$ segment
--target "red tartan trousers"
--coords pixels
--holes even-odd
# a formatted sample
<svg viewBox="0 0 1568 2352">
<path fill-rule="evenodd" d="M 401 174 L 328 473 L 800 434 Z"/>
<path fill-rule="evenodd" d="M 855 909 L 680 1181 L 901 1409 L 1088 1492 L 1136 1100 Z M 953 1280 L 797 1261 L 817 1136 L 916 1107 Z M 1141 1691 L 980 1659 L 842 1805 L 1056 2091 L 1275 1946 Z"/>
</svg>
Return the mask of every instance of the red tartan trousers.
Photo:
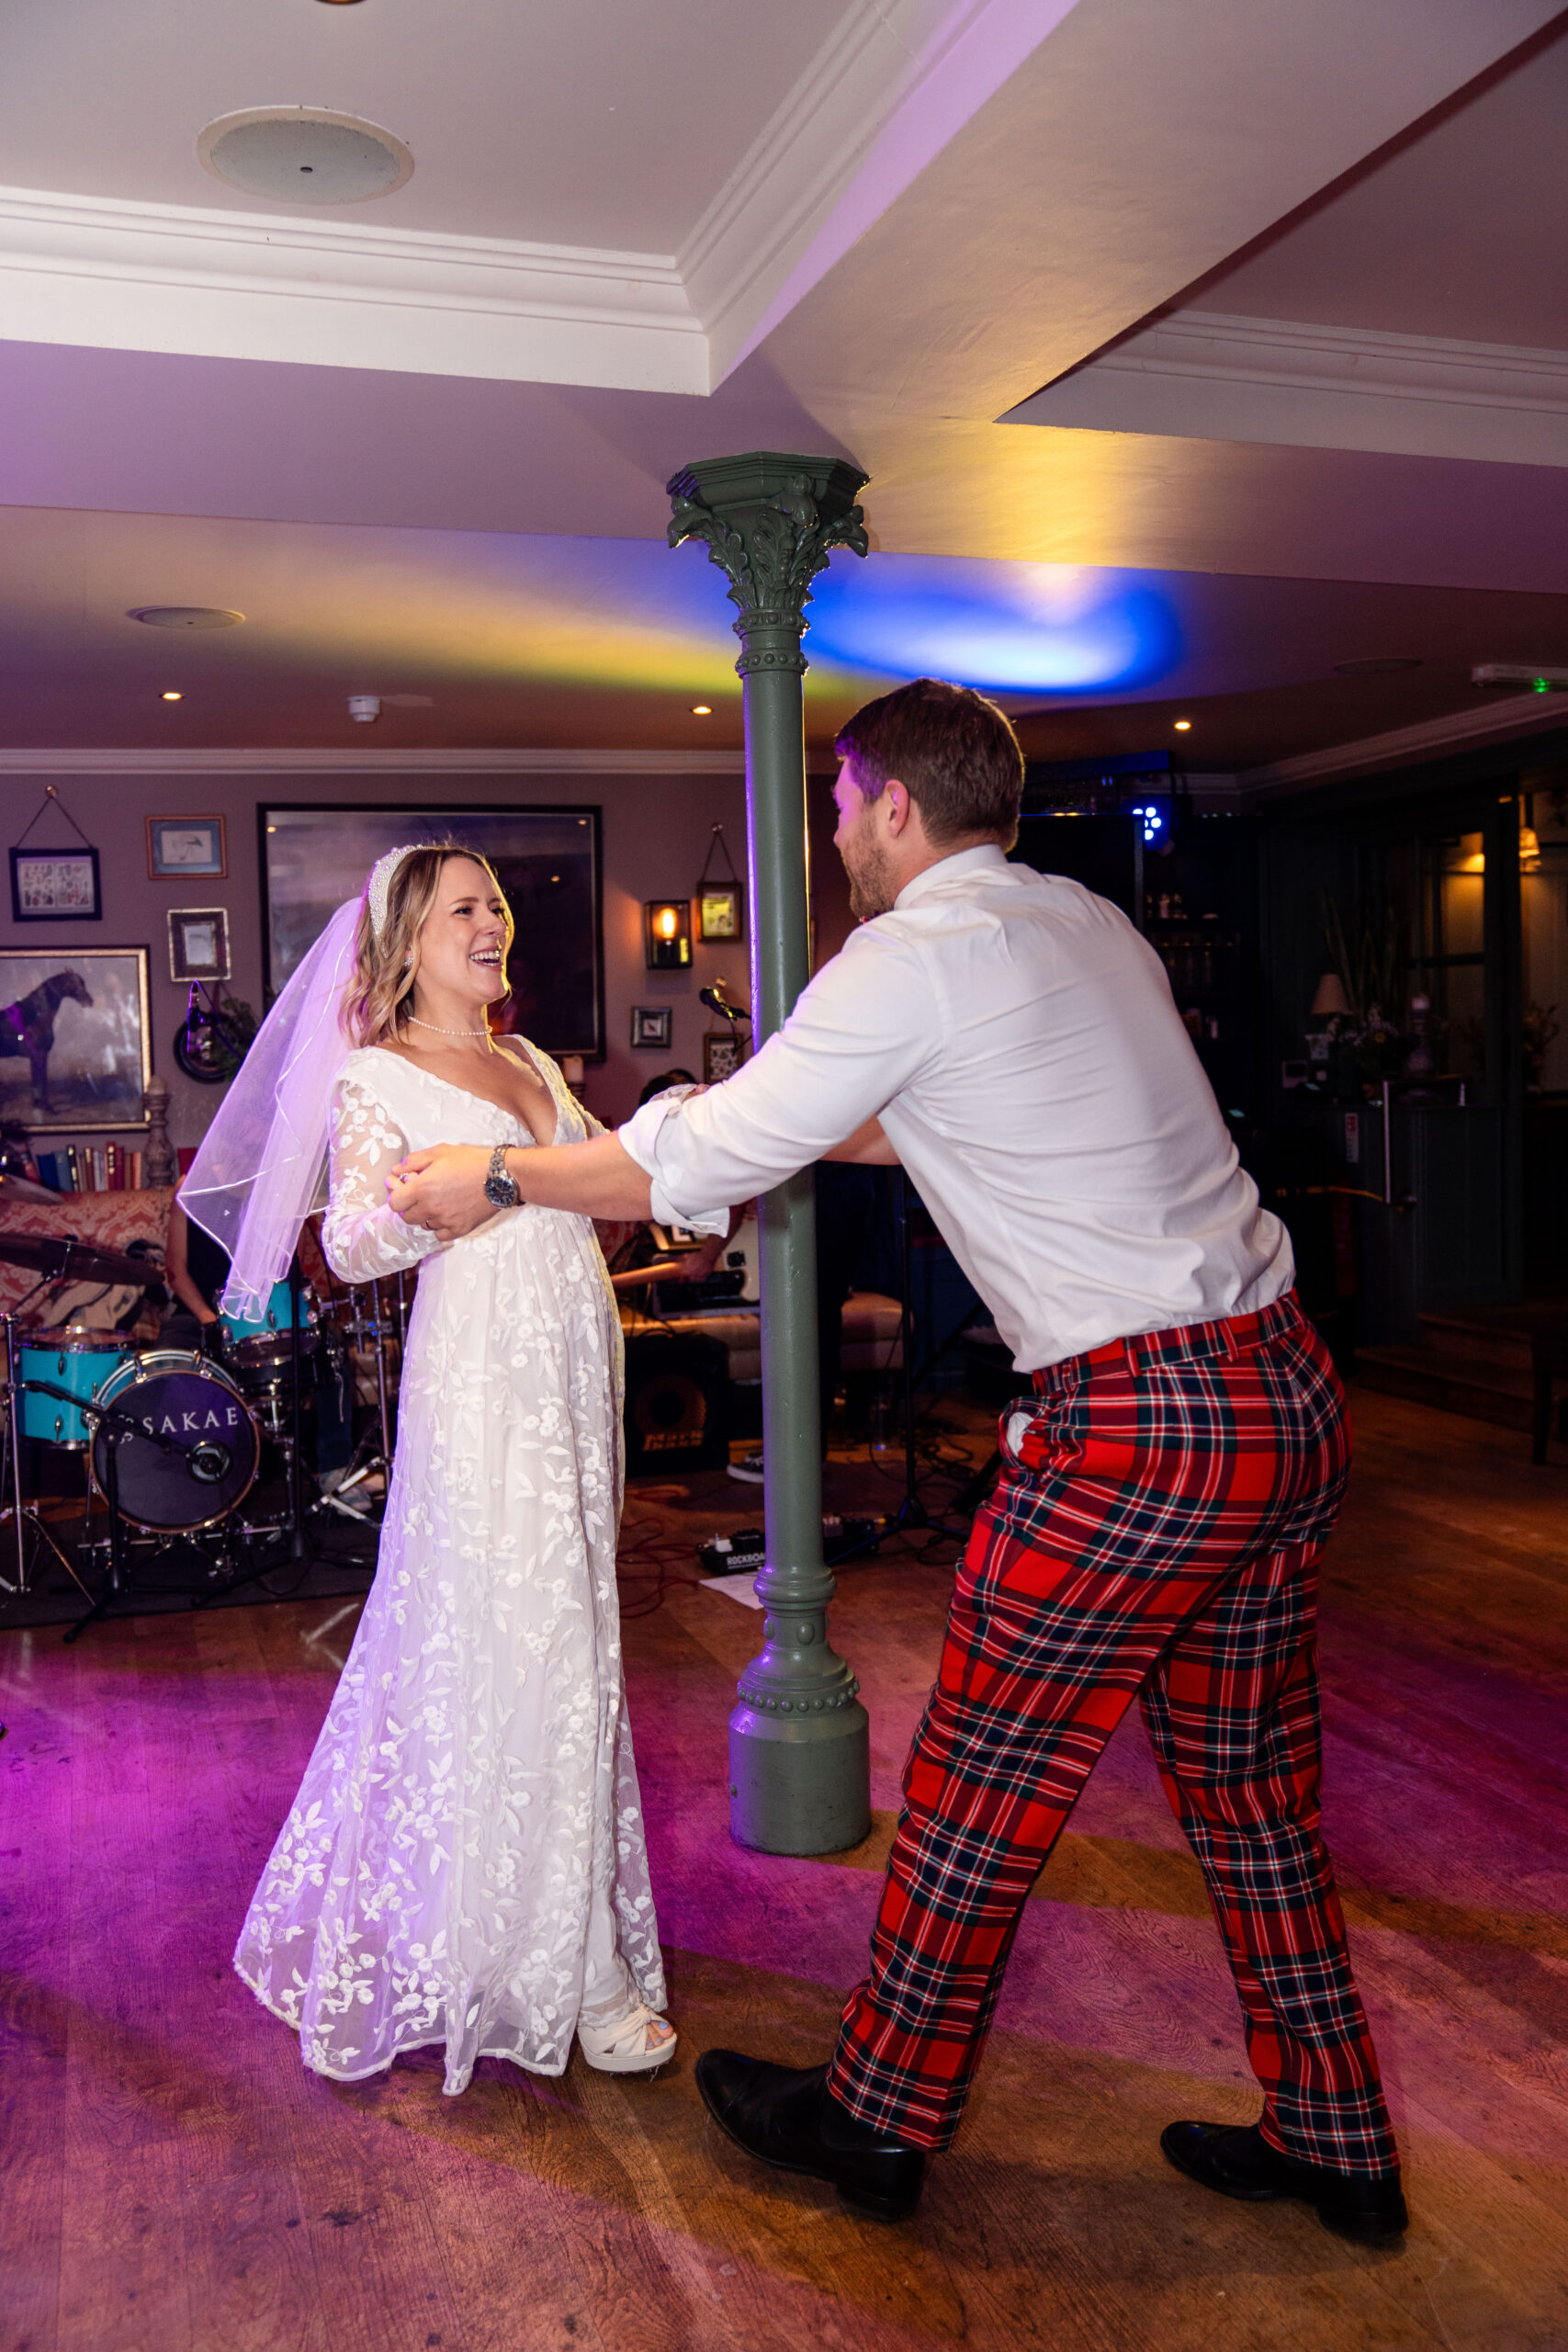
<svg viewBox="0 0 1568 2352">
<path fill-rule="evenodd" d="M 836 2098 L 882 2133 L 930 2150 L 947 2147 L 958 2126 L 1026 1898 L 1105 1743 L 1137 1694 L 1168 1796 L 1202 1868 L 1244 2011 L 1249 2060 L 1264 2089 L 1263 2135 L 1286 2153 L 1354 2172 L 1386 2176 L 1399 2164 L 1319 1822 L 1321 1742 L 1315 1658 L 1315 1557 L 1332 1525 L 1349 1466 L 1342 1391 L 1326 1351 L 1291 1297 L 1254 1315 L 1116 1342 L 1035 1374 L 1036 1399 L 1003 1416 L 1003 1475 L 976 1521 L 956 1583 L 941 1668 L 905 1771 L 905 1800 L 872 1945 L 872 1975 L 849 1997 L 829 2082 Z"/>
</svg>

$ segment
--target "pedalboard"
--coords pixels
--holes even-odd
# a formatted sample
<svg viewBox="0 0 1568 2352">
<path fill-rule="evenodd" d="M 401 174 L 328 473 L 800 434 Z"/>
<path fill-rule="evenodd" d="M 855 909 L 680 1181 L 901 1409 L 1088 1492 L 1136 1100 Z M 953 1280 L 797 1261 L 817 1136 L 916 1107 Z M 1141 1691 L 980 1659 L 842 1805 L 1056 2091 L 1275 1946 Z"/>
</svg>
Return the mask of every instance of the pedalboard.
<svg viewBox="0 0 1568 2352">
<path fill-rule="evenodd" d="M 821 1524 L 825 1563 L 830 1567 L 852 1557 L 858 1561 L 874 1556 L 893 1522 L 885 1515 L 862 1516 L 825 1514 Z M 705 1577 L 755 1573 L 765 1565 L 765 1538 L 761 1528 L 746 1527 L 728 1536 L 715 1535 L 697 1548 L 698 1564 Z"/>
</svg>

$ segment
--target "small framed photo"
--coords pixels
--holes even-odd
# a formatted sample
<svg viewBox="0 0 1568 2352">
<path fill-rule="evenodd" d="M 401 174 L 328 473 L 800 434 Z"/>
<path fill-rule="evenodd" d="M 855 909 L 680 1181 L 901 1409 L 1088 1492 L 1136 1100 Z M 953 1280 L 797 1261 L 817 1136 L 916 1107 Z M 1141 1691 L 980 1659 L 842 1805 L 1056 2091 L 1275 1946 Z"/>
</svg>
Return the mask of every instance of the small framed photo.
<svg viewBox="0 0 1568 2352">
<path fill-rule="evenodd" d="M 14 847 L 9 850 L 13 920 L 17 922 L 85 922 L 102 920 L 98 854 L 96 848 L 46 849 Z"/>
<path fill-rule="evenodd" d="M 636 1006 L 632 1008 L 630 1042 L 633 1048 L 669 1051 L 672 1045 L 672 1006 Z"/>
<path fill-rule="evenodd" d="M 744 1058 L 744 1047 L 731 1028 L 705 1033 L 703 1042 L 703 1073 L 705 1084 L 715 1084 L 726 1080 L 739 1069 Z"/>
<path fill-rule="evenodd" d="M 222 815 L 147 818 L 148 876 L 152 878 L 227 878 L 225 822 Z"/>
<path fill-rule="evenodd" d="M 227 910 L 220 908 L 171 910 L 167 917 L 170 978 L 176 982 L 227 980 L 231 977 Z"/>
<path fill-rule="evenodd" d="M 702 941 L 739 943 L 743 936 L 742 890 L 739 881 L 714 883 L 704 881 L 697 888 L 698 936 Z"/>
</svg>

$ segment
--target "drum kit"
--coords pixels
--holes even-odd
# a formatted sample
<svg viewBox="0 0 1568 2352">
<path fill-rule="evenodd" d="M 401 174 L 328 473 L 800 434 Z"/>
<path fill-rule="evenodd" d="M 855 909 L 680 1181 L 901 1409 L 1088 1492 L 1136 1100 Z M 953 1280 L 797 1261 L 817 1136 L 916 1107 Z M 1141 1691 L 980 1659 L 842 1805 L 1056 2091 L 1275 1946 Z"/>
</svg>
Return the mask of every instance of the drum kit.
<svg viewBox="0 0 1568 2352">
<path fill-rule="evenodd" d="M 0 1385 L 0 1450 L 6 1466 L 0 1513 L 0 1590 L 27 1594 L 40 1544 L 67 1571 L 91 1605 L 64 1638 L 73 1640 L 130 1588 L 138 1570 L 183 1543 L 208 1559 L 210 1582 L 196 1607 L 293 1562 L 308 1566 L 316 1554 L 311 1524 L 331 1510 L 367 1524 L 370 1500 L 389 1480 L 396 1371 L 406 1338 L 408 1306 L 401 1283 L 355 1291 L 324 1313 L 296 1267 L 255 1317 L 220 1316 L 214 1352 L 165 1345 L 139 1349 L 126 1333 L 83 1325 L 23 1328 L 17 1309 L 0 1315 L 6 1379 Z M 73 1239 L 0 1230 L 0 1261 L 36 1270 L 39 1287 L 62 1281 L 147 1285 L 148 1261 Z M 305 1427 L 329 1384 L 336 1387 L 343 1418 L 373 1357 L 377 1414 L 341 1476 L 322 1496 L 306 1485 Z M 29 1442 L 83 1463 L 87 1514 L 73 1562 L 60 1546 L 36 1503 L 24 1498 L 24 1451 Z M 241 1515 L 272 1449 L 282 1469 L 283 1508 L 253 1519 Z M 101 1574 L 96 1599 L 78 1568 L 91 1563 Z"/>
</svg>

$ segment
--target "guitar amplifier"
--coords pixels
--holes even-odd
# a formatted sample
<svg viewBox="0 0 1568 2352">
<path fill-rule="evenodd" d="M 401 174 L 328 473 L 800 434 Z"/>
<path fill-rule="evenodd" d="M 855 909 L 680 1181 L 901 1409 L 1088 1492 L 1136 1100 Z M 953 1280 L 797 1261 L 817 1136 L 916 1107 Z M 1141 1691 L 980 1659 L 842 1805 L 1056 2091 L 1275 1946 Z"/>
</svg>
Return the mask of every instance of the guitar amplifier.
<svg viewBox="0 0 1568 2352">
<path fill-rule="evenodd" d="M 627 1477 L 656 1476 L 728 1466 L 728 1351 L 721 1340 L 655 1332 L 637 1334 L 626 1341 L 626 1384 L 624 1419 Z"/>
</svg>

